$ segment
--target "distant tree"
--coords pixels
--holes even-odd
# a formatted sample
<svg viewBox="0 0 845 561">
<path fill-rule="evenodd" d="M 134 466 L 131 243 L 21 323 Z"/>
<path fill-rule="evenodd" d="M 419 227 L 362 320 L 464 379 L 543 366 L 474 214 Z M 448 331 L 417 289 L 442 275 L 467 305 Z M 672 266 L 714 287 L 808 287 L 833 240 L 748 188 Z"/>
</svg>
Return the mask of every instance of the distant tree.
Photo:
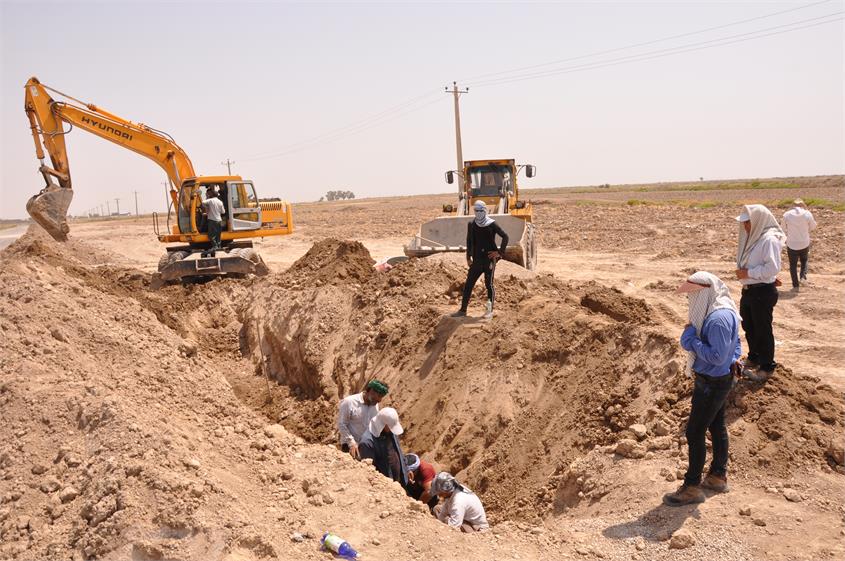
<svg viewBox="0 0 845 561">
<path fill-rule="evenodd" d="M 355 197 L 354 193 L 350 191 L 340 190 L 331 190 L 326 193 L 325 199 L 329 201 L 341 200 L 350 199 L 354 199 Z"/>
</svg>

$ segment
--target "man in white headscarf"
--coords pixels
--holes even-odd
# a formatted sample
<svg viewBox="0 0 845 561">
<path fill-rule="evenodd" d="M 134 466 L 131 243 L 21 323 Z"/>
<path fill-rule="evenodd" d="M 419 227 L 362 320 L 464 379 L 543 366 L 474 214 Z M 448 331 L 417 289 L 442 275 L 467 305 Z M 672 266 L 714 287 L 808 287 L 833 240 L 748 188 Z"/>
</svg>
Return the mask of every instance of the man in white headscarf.
<svg viewBox="0 0 845 561">
<path fill-rule="evenodd" d="M 686 430 L 686 435 L 689 452 L 689 464 L 683 483 L 677 491 L 664 495 L 664 504 L 677 506 L 705 501 L 702 488 L 718 492 L 727 491 L 728 434 L 725 423 L 725 402 L 733 384 L 734 377 L 741 369 L 739 362 L 741 351 L 739 336 L 740 319 L 728 288 L 718 277 L 708 272 L 700 271 L 693 274 L 678 288 L 678 292 L 687 294 L 689 322 L 681 335 L 681 346 L 690 353 L 692 360 L 691 369 L 695 377 L 691 411 Z M 706 434 L 709 429 L 711 435 L 713 456 L 708 475 L 701 480 L 706 457 Z"/>
<path fill-rule="evenodd" d="M 451 317 L 466 317 L 468 304 L 474 287 L 479 277 L 483 274 L 488 298 L 484 317 L 488 319 L 492 318 L 495 295 L 493 281 L 496 262 L 504 255 L 509 239 L 505 231 L 489 216 L 486 204 L 482 201 L 477 201 L 474 205 L 475 219 L 468 223 L 466 258 L 469 269 L 467 279 L 464 286 L 461 308 L 456 312 Z M 497 235 L 501 238 L 501 247 L 496 246 L 495 239 Z"/>
<path fill-rule="evenodd" d="M 752 368 L 759 368 L 759 375 L 750 370 L 746 373 L 750 378 L 766 380 L 771 376 L 777 364 L 774 359 L 775 341 L 772 330 L 773 310 L 778 300 L 778 289 L 779 283 L 777 276 L 781 268 L 781 254 L 785 241 L 785 236 L 777 221 L 770 211 L 764 205 L 745 205 L 742 212 L 736 219 L 740 224 L 736 274 L 743 286 L 740 302 L 740 313 L 748 347 L 747 367 Z"/>
<path fill-rule="evenodd" d="M 486 531 L 489 526 L 483 506 L 478 496 L 465 486 L 460 483 L 450 474 L 446 472 L 439 472 L 431 484 L 431 493 L 443 499 L 444 503 L 433 508 L 434 514 L 440 521 L 451 527 L 467 533 Z"/>
</svg>

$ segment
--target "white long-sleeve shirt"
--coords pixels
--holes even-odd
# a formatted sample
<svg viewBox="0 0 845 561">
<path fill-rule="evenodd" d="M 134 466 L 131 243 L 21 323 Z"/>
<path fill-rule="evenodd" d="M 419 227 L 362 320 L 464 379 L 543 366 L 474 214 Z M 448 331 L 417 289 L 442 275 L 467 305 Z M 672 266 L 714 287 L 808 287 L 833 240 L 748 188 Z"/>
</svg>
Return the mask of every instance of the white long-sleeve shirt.
<svg viewBox="0 0 845 561">
<path fill-rule="evenodd" d="M 364 402 L 363 393 L 353 394 L 348 396 L 341 401 L 339 406 L 338 423 L 339 438 L 340 444 L 357 444 L 368 428 L 370 420 L 375 417 L 379 410 L 378 404 L 369 406 Z"/>
<path fill-rule="evenodd" d="M 787 236 L 787 246 L 793 250 L 802 250 L 810 246 L 810 233 L 817 225 L 815 220 L 811 212 L 801 207 L 795 207 L 785 213 L 783 217 L 783 229 Z"/>
<path fill-rule="evenodd" d="M 445 501 L 442 508 L 439 513 L 438 517 L 440 521 L 445 523 L 452 527 L 460 528 L 462 524 L 467 523 L 474 527 L 476 530 L 489 528 L 484 509 L 479 497 L 473 493 L 469 492 L 458 491 Z"/>
<path fill-rule="evenodd" d="M 780 271 L 781 267 L 781 262 L 782 242 L 774 234 L 764 234 L 749 251 L 747 264 L 748 278 L 741 279 L 741 284 L 745 285 L 758 284 L 769 284 L 775 282 L 777 275 Z"/>
</svg>

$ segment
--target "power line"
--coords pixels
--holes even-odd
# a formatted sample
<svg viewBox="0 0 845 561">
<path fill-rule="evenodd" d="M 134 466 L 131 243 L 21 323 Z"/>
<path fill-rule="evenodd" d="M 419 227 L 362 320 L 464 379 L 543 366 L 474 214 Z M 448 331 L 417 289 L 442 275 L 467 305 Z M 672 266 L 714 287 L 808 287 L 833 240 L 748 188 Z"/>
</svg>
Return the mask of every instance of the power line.
<svg viewBox="0 0 845 561">
<path fill-rule="evenodd" d="M 412 109 L 399 113 L 381 118 L 369 123 L 364 123 L 353 129 L 338 133 L 332 136 L 324 135 L 311 140 L 295 144 L 289 149 L 267 155 L 243 159 L 242 157 L 241 161 L 256 161 L 284 156 L 340 140 L 382 125 L 415 112 L 419 111 L 429 106 L 443 101 L 443 98 L 437 98 Z M 441 92 L 438 88 L 437 93 Z"/>
<path fill-rule="evenodd" d="M 465 79 L 460 81 L 472 83 L 472 81 L 499 75 L 511 75 L 515 72 L 519 72 L 583 59 L 659 43 L 685 37 L 713 31 L 764 19 L 804 9 L 831 2 L 833 0 L 821 0 L 809 4 L 732 22 L 695 31 L 683 33 L 662 38 L 609 49 L 572 57 L 501 71 L 492 72 Z"/>
<path fill-rule="evenodd" d="M 542 78 L 550 76 L 619 65 L 631 62 L 638 62 L 688 52 L 700 50 L 738 43 L 813 27 L 842 20 L 842 17 L 816 21 L 841 15 L 845 12 L 841 11 L 816 17 L 735 35 L 642 53 L 618 58 L 592 62 L 584 64 L 496 79 L 485 80 L 472 84 L 473 88 L 505 84 L 519 81 Z M 804 22 L 814 22 L 807 25 L 796 25 Z M 788 26 L 790 29 L 780 29 Z"/>
<path fill-rule="evenodd" d="M 284 146 L 276 152 L 240 158 L 241 161 L 256 161 L 279 156 L 299 151 L 299 147 L 306 145 L 319 145 L 325 140 L 333 141 L 343 137 L 346 133 L 355 134 L 372 127 L 370 125 L 377 122 L 388 122 L 396 118 L 432 104 L 426 103 L 411 111 L 403 111 L 419 103 L 423 100 L 439 94 L 440 89 L 432 90 L 372 115 L 352 122 L 348 124 L 304 140 Z"/>
</svg>

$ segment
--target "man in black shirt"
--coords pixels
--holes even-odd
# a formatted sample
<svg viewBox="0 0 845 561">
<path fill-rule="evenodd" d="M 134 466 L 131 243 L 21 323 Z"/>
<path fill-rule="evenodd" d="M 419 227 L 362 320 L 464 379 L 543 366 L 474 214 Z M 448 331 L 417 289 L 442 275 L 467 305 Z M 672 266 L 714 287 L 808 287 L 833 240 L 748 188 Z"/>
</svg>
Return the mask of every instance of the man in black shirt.
<svg viewBox="0 0 845 561">
<path fill-rule="evenodd" d="M 489 217 L 486 204 L 482 200 L 474 203 L 475 220 L 468 224 L 467 235 L 467 262 L 469 269 L 467 279 L 464 286 L 462 302 L 460 310 L 454 313 L 452 317 L 466 317 L 468 303 L 473 289 L 479 277 L 483 274 L 488 298 L 484 317 L 488 319 L 493 317 L 494 291 L 493 280 L 496 262 L 504 255 L 508 242 L 508 237 L 504 230 Z M 502 239 L 500 248 L 496 246 L 495 239 L 496 234 Z"/>
</svg>

